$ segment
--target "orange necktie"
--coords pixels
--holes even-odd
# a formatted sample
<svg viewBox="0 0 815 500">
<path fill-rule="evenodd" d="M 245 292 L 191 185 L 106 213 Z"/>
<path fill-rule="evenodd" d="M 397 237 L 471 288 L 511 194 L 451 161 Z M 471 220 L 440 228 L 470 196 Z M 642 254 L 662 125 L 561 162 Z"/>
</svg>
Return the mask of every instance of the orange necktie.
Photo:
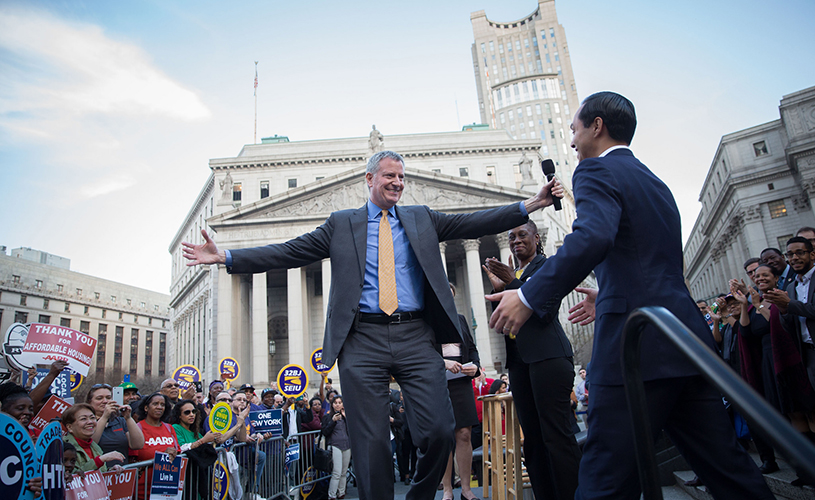
<svg viewBox="0 0 815 500">
<path fill-rule="evenodd" d="M 379 227 L 379 239 L 378 246 L 379 250 L 378 263 L 379 295 L 379 305 L 381 310 L 388 315 L 392 315 L 396 310 L 398 306 L 397 290 L 396 286 L 393 241 L 391 229 L 388 219 L 388 211 L 383 209 Z"/>
</svg>

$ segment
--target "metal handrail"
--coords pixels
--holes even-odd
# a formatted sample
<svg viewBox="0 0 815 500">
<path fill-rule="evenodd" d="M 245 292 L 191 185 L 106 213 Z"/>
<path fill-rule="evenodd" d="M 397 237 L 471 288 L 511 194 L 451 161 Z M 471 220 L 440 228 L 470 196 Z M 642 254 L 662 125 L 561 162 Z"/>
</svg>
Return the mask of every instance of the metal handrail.
<svg viewBox="0 0 815 500">
<path fill-rule="evenodd" d="M 754 429 L 759 428 L 773 447 L 783 454 L 794 469 L 815 477 L 815 447 L 797 431 L 753 389 L 748 385 L 720 358 L 667 309 L 663 307 L 642 307 L 634 310 L 626 321 L 622 336 L 622 362 L 626 397 L 634 431 L 635 451 L 644 500 L 662 500 L 663 496 L 658 477 L 654 448 L 640 367 L 640 349 L 642 334 L 648 324 L 654 325 L 699 371 L 704 378 L 724 394 Z"/>
</svg>

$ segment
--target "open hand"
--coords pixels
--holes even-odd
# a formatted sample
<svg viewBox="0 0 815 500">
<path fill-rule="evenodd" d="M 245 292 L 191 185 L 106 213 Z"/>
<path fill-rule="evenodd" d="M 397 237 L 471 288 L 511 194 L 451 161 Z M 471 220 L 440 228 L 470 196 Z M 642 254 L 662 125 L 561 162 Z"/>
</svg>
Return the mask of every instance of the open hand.
<svg viewBox="0 0 815 500">
<path fill-rule="evenodd" d="M 187 265 L 192 266 L 200 264 L 224 264 L 226 260 L 225 252 L 219 250 L 214 242 L 210 238 L 206 231 L 202 229 L 201 233 L 205 241 L 203 244 L 196 245 L 186 242 L 182 242 L 184 257 L 188 260 Z"/>
<path fill-rule="evenodd" d="M 569 314 L 568 319 L 571 323 L 583 326 L 592 323 L 595 319 L 595 304 L 598 293 L 599 290 L 587 288 L 577 287 L 573 290 L 580 293 L 586 294 L 585 298 L 574 306 L 568 310 Z"/>
</svg>

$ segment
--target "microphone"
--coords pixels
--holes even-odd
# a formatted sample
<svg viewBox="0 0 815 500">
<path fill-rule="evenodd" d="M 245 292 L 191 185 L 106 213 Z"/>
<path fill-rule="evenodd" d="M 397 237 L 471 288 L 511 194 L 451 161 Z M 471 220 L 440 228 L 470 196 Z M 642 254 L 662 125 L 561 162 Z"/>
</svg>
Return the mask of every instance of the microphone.
<svg viewBox="0 0 815 500">
<path fill-rule="evenodd" d="M 541 167 L 543 172 L 548 182 L 554 178 L 555 172 L 555 165 L 552 159 L 546 159 L 541 162 Z M 561 199 L 553 195 L 553 203 L 554 209 L 558 211 L 562 210 Z"/>
</svg>

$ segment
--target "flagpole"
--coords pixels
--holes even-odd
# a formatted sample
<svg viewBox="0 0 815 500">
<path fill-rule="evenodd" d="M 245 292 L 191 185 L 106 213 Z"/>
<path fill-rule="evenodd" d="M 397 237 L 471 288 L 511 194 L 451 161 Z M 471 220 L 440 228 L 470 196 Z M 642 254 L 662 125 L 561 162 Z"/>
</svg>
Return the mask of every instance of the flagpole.
<svg viewBox="0 0 815 500">
<path fill-rule="evenodd" d="M 255 68 L 254 91 L 254 144 L 257 144 L 257 98 L 258 76 L 257 69 L 258 61 L 255 61 Z"/>
</svg>

